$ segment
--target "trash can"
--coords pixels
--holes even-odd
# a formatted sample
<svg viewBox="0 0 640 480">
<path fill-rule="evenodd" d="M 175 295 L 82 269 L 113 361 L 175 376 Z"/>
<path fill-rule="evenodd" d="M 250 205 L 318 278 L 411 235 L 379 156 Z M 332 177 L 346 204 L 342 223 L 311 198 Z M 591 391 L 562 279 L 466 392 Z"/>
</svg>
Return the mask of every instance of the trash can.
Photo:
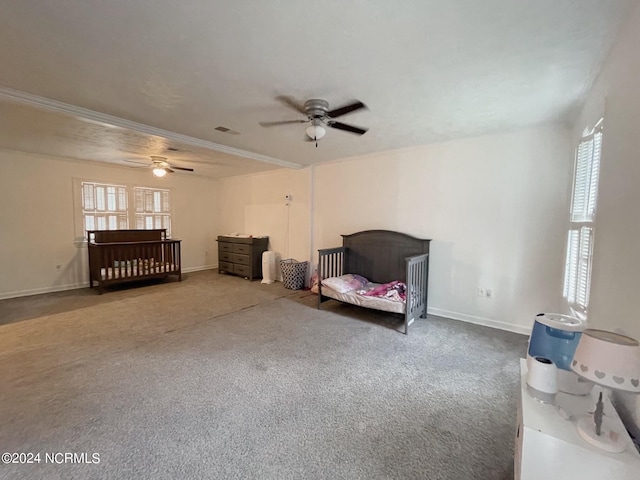
<svg viewBox="0 0 640 480">
<path fill-rule="evenodd" d="M 276 256 L 275 252 L 271 251 L 264 251 L 262 257 L 262 279 L 261 283 L 270 284 L 274 283 L 276 276 Z"/>
<path fill-rule="evenodd" d="M 307 261 L 299 262 L 294 259 L 287 259 L 279 261 L 282 272 L 284 288 L 295 290 L 302 289 L 305 284 L 305 280 L 308 263 Z"/>
</svg>

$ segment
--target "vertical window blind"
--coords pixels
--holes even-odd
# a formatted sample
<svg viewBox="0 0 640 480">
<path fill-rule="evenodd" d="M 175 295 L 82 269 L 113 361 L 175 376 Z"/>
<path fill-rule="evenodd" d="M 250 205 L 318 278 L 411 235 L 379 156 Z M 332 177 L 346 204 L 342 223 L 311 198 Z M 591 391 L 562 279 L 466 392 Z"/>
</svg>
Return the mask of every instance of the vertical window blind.
<svg viewBox="0 0 640 480">
<path fill-rule="evenodd" d="M 167 236 L 170 237 L 171 229 L 171 212 L 170 195 L 169 190 L 154 189 L 141 187 L 134 187 L 135 209 L 135 222 L 136 228 L 143 229 L 147 229 L 162 228 L 167 229 Z"/>
<path fill-rule="evenodd" d="M 586 314 L 589 301 L 593 244 L 598 186 L 600 170 L 602 142 L 603 134 L 601 121 L 592 132 L 581 139 L 576 152 L 575 169 L 571 207 L 570 220 L 571 225 L 568 233 L 564 285 L 564 296 L 569 304 L 574 310 Z"/>
<path fill-rule="evenodd" d="M 96 183 L 82 182 L 82 202 L 84 225 L 84 230 L 124 229 L 128 229 L 127 198 L 126 187 L 121 185 L 113 185 Z"/>
<path fill-rule="evenodd" d="M 128 200 L 130 192 L 128 186 L 86 182 L 81 182 L 82 208 L 83 225 L 86 236 L 86 230 L 104 230 L 127 229 L 132 225 L 137 229 L 153 229 L 162 228 L 167 229 L 167 237 L 171 237 L 171 210 L 170 191 L 166 189 L 157 189 L 142 187 L 133 187 L 133 201 L 131 206 Z"/>
</svg>

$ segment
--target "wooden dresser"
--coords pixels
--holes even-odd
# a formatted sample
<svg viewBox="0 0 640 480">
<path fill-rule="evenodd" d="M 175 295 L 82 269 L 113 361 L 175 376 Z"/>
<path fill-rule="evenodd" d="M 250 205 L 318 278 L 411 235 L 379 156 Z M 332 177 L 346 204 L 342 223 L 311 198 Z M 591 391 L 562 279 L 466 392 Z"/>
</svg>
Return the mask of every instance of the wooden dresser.
<svg viewBox="0 0 640 480">
<path fill-rule="evenodd" d="M 256 238 L 229 236 L 221 236 L 217 237 L 218 247 L 219 273 L 225 273 L 237 275 L 252 280 L 255 278 L 262 278 L 262 255 L 268 248 L 268 237 Z"/>
</svg>

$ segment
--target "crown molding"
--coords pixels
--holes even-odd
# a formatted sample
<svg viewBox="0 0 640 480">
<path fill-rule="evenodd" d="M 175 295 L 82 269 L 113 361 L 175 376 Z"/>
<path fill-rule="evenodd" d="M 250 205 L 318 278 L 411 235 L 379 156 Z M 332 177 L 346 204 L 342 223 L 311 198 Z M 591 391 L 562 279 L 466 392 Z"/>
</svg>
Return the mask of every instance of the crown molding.
<svg viewBox="0 0 640 480">
<path fill-rule="evenodd" d="M 193 137 L 135 122 L 103 113 L 72 105 L 5 87 L 0 87 L 0 98 L 36 107 L 55 112 L 74 116 L 86 120 L 92 121 L 107 126 L 118 127 L 164 138 L 189 145 L 216 151 L 293 169 L 300 169 L 305 166 L 272 157 L 219 144 L 209 141 Z"/>
</svg>

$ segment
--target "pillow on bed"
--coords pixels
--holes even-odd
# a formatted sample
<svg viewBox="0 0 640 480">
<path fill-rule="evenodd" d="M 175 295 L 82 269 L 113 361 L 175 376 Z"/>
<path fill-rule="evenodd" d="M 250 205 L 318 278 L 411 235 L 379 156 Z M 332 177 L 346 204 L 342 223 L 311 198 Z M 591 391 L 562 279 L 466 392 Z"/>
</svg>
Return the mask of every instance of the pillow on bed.
<svg viewBox="0 0 640 480">
<path fill-rule="evenodd" d="M 367 279 L 357 274 L 347 274 L 340 276 L 327 278 L 322 280 L 322 285 L 330 288 L 340 293 L 346 293 L 357 289 L 361 289 L 370 282 Z"/>
</svg>

